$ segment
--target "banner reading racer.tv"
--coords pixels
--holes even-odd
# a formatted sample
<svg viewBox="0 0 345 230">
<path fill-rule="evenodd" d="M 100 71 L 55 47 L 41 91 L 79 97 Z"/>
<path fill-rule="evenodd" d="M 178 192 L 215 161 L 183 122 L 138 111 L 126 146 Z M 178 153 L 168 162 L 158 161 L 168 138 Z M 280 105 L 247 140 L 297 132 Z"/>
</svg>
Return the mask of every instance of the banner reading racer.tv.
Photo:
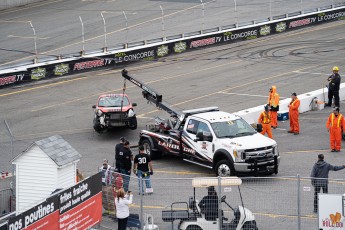
<svg viewBox="0 0 345 230">
<path fill-rule="evenodd" d="M 48 230 L 87 229 L 99 223 L 102 217 L 102 194 L 101 175 L 99 173 L 91 177 L 90 177 L 74 186 L 63 191 L 56 195 L 49 197 L 45 201 L 34 207 L 16 216 L 9 219 L 8 224 L 8 230 L 19 230 L 23 229 L 28 230 L 43 230 L 50 229 Z"/>
</svg>

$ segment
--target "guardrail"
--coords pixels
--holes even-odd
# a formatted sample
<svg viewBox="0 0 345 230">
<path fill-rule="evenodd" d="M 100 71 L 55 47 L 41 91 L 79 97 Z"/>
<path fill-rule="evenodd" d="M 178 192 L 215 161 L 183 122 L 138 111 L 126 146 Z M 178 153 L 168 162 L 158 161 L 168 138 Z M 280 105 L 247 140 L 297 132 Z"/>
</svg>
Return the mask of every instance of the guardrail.
<svg viewBox="0 0 345 230">
<path fill-rule="evenodd" d="M 43 63 L 38 63 L 6 69 L 0 71 L 0 89 L 9 85 L 67 75 L 102 69 L 103 68 L 123 68 L 123 64 L 128 64 L 140 61 L 150 61 L 170 55 L 177 54 L 206 47 L 255 39 L 273 34 L 277 34 L 333 21 L 345 19 L 345 6 L 340 6 L 333 9 L 334 5 L 320 9 L 309 10 L 308 13 L 303 12 L 299 12 L 283 15 L 243 24 L 235 24 L 219 28 L 180 35 L 172 36 L 134 43 L 128 43 L 126 47 L 120 47 L 105 52 L 101 52 L 89 54 L 82 53 L 81 55 L 57 60 L 50 60 Z"/>
</svg>

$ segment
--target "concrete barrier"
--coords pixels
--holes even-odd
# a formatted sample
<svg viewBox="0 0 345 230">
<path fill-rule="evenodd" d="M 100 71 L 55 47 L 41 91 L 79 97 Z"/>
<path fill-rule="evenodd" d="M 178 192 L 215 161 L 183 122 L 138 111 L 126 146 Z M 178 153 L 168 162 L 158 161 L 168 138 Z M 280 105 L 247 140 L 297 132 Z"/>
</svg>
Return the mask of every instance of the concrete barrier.
<svg viewBox="0 0 345 230">
<path fill-rule="evenodd" d="M 299 95 L 297 95 L 301 103 L 299 109 L 299 113 L 303 113 L 311 110 L 316 107 L 319 111 L 324 108 L 324 102 L 328 102 L 328 88 L 323 88 L 310 92 Z M 235 114 L 240 116 L 244 119 L 250 124 L 257 123 L 258 118 L 260 114 L 264 109 L 265 104 L 255 107 L 239 111 L 234 113 Z M 291 100 L 290 98 L 279 101 L 280 112 L 289 111 L 288 106 Z M 340 100 L 345 100 L 345 83 L 340 84 L 340 93 L 339 91 Z M 313 103 L 317 103 L 318 104 L 314 107 Z M 317 99 L 314 102 L 313 99 Z"/>
</svg>

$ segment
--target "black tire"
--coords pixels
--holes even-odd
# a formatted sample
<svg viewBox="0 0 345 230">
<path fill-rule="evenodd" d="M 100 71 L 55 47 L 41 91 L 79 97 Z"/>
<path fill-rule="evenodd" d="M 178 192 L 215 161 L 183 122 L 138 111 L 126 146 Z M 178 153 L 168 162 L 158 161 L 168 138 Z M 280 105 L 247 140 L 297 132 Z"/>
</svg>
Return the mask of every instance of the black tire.
<svg viewBox="0 0 345 230">
<path fill-rule="evenodd" d="M 197 225 L 191 225 L 187 227 L 186 230 L 202 230 L 202 228 Z"/>
<path fill-rule="evenodd" d="M 129 127 L 132 131 L 133 130 L 137 129 L 137 119 L 135 116 L 130 119 Z"/>
<path fill-rule="evenodd" d="M 216 164 L 215 171 L 218 177 L 219 176 L 235 176 L 236 174 L 233 163 L 225 159 L 220 161 Z"/>
<path fill-rule="evenodd" d="M 152 150 L 153 146 L 152 146 L 150 141 L 148 139 L 144 139 L 141 143 L 142 146 L 143 144 L 146 153 L 152 158 L 150 159 L 156 159 L 160 158 L 162 154 L 160 153 L 162 152 L 154 151 Z"/>
<path fill-rule="evenodd" d="M 256 222 L 254 221 L 250 222 L 248 222 L 243 225 L 242 230 L 258 230 L 257 225 L 256 227 Z"/>
</svg>

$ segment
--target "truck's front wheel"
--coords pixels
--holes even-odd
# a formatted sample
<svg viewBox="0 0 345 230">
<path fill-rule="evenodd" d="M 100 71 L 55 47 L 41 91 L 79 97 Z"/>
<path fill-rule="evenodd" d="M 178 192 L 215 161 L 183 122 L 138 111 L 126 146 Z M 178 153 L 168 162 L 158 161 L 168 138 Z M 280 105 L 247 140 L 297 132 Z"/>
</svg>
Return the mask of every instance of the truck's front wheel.
<svg viewBox="0 0 345 230">
<path fill-rule="evenodd" d="M 215 169 L 216 171 L 217 176 L 225 177 L 226 176 L 234 176 L 235 174 L 235 170 L 233 164 L 227 160 L 226 161 L 225 159 L 218 162 Z"/>
<path fill-rule="evenodd" d="M 144 139 L 141 144 L 142 144 L 145 150 L 146 154 L 148 154 L 151 158 L 152 159 L 156 159 L 160 157 L 161 157 L 161 153 L 156 151 L 154 151 L 152 150 L 153 146 L 152 146 L 150 141 L 146 139 Z"/>
</svg>

